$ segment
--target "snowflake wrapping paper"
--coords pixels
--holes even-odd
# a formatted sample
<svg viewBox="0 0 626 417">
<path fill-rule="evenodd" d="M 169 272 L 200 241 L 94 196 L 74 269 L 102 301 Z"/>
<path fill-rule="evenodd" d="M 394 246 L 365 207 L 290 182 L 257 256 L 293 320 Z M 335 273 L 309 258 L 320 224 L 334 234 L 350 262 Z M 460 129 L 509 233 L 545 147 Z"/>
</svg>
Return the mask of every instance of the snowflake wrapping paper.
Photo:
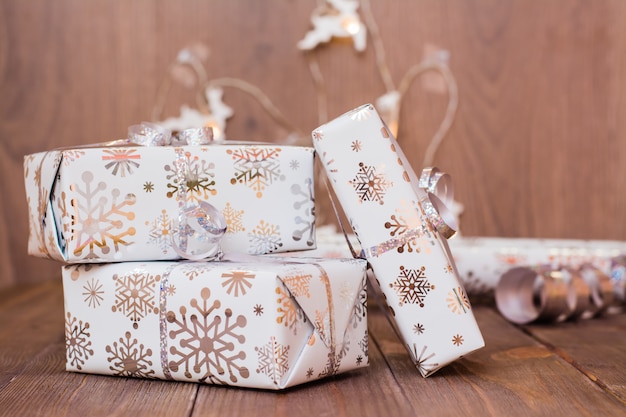
<svg viewBox="0 0 626 417">
<path fill-rule="evenodd" d="M 372 268 L 391 314 L 418 370 L 425 377 L 451 362 L 484 346 L 484 342 L 445 240 L 433 226 L 423 210 L 418 192 L 410 180 L 409 168 L 400 160 L 403 156 L 395 140 L 371 104 L 360 107 L 314 130 L 312 134 L 315 147 L 337 197 Z"/>
<path fill-rule="evenodd" d="M 226 219 L 228 229 L 222 241 L 223 251 L 257 254 L 311 249 L 315 247 L 313 170 L 314 150 L 310 147 L 267 145 L 236 145 L 223 143 L 209 146 L 159 147 L 89 147 L 38 153 L 26 156 L 24 164 L 30 223 L 29 254 L 73 263 L 133 261 L 179 259 L 170 242 L 179 214 L 179 200 L 195 202 L 206 201 L 220 210 Z"/>
<path fill-rule="evenodd" d="M 66 369 L 70 371 L 121 376 L 183 381 L 277 390 L 359 368 L 368 367 L 368 339 L 366 305 L 366 262 L 358 259 L 295 259 L 264 256 L 262 260 L 207 262 L 171 261 L 68 265 L 63 268 L 65 311 Z"/>
<path fill-rule="evenodd" d="M 472 294 L 486 294 L 493 293 L 502 275 L 512 268 L 520 266 L 532 267 L 549 264 L 553 267 L 565 266 L 578 269 L 581 265 L 592 265 L 610 277 L 618 298 L 624 299 L 624 265 L 614 263 L 613 259 L 626 253 L 626 242 L 605 240 L 553 239 L 477 237 L 459 237 L 452 238 L 449 242 L 459 273 L 468 292 Z"/>
<path fill-rule="evenodd" d="M 591 265 L 609 276 L 617 299 L 626 302 L 626 241 L 600 240 L 565 239 L 476 237 L 454 235 L 448 242 L 460 277 L 466 291 L 470 295 L 492 295 L 503 273 L 515 267 L 533 267 L 543 265 L 555 267 L 564 266 L 576 269 L 584 265 Z M 339 258 L 352 256 L 344 234 L 338 231 L 332 226 L 324 226 L 316 228 L 316 250 L 302 252 L 303 256 L 327 258 Z M 352 234 L 347 235 L 353 246 L 358 245 L 356 238 Z"/>
</svg>

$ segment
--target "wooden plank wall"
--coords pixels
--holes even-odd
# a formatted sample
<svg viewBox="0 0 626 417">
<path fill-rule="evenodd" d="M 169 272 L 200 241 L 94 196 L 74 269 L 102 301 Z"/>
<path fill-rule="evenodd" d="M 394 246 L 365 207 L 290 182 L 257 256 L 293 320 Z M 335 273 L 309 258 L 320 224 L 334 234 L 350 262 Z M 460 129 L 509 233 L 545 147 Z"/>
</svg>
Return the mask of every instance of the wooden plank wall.
<svg viewBox="0 0 626 417">
<path fill-rule="evenodd" d="M 454 175 L 457 199 L 465 205 L 461 228 L 465 236 L 485 236 L 626 239 L 626 23 L 626 2 L 619 0 L 567 0 L 559 1 L 521 0 L 371 0 L 371 8 L 377 22 L 393 80 L 397 83 L 407 70 L 421 60 L 425 46 L 434 45 L 450 51 L 450 65 L 459 87 L 459 109 L 452 128 L 436 155 L 435 164 Z M 210 78 L 237 77 L 261 88 L 292 123 L 305 133 L 319 125 L 315 88 L 309 69 L 309 57 L 295 47 L 309 28 L 309 16 L 318 3 L 314 0 L 157 0 L 55 0 L 0 0 L 0 286 L 38 281 L 59 276 L 58 264 L 26 256 L 27 220 L 22 175 L 22 155 L 61 146 L 89 143 L 124 137 L 128 125 L 148 120 L 167 67 L 181 48 L 200 41 L 211 49 L 205 65 Z M 356 53 L 349 42 L 337 42 L 318 49 L 315 54 L 328 89 L 328 111 L 330 118 L 363 103 L 373 101 L 386 91 L 376 68 L 374 50 L 370 44 L 364 53 Z M 415 81 L 403 102 L 399 140 L 417 170 L 424 152 L 444 112 L 448 98 Z M 282 141 L 286 133 L 246 94 L 229 88 L 223 100 L 236 110 L 226 132 L 231 139 Z M 193 104 L 193 92 L 178 86 L 171 92 L 164 115 L 175 115 L 182 103 Z M 332 218 L 323 202 L 319 214 L 326 221 Z"/>
</svg>

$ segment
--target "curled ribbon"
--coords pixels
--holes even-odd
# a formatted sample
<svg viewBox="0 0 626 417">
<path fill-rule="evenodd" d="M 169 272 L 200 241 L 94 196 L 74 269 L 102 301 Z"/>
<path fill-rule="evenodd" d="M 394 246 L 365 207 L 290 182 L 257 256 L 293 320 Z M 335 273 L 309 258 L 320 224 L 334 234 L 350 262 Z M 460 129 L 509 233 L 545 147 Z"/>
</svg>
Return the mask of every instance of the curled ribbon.
<svg viewBox="0 0 626 417">
<path fill-rule="evenodd" d="M 498 309 L 502 315 L 510 321 L 517 324 L 527 324 L 535 321 L 558 322 L 570 319 L 589 318 L 602 314 L 612 305 L 614 298 L 613 289 L 609 277 L 596 268 L 589 265 L 584 265 L 577 269 L 566 267 L 555 267 L 542 265 L 535 267 L 516 267 L 511 269 L 503 274 L 495 290 L 495 298 Z"/>
<path fill-rule="evenodd" d="M 176 149 L 176 159 L 174 166 L 179 187 L 177 192 L 178 208 L 178 220 L 171 235 L 171 244 L 174 251 L 183 258 L 191 260 L 218 260 L 222 258 L 223 254 L 220 248 L 220 242 L 226 231 L 227 225 L 225 218 L 215 207 L 205 201 L 195 202 L 190 201 L 187 195 L 186 185 L 188 181 L 187 175 L 189 170 L 184 153 L 181 149 Z M 138 125 L 130 126 L 128 130 L 128 143 L 143 146 L 172 146 L 195 145 L 206 145 L 213 141 L 213 133 L 212 128 L 208 127 L 184 129 L 174 136 L 168 129 L 154 123 L 144 122 Z"/>
<path fill-rule="evenodd" d="M 442 172 L 435 167 L 429 167 L 422 170 L 421 176 L 418 182 L 418 187 L 426 192 L 426 196 L 421 198 L 420 202 L 425 213 L 433 226 L 444 238 L 448 239 L 456 233 L 457 225 L 454 217 L 448 207 L 453 203 L 453 187 L 451 177 L 446 173 Z"/>
</svg>

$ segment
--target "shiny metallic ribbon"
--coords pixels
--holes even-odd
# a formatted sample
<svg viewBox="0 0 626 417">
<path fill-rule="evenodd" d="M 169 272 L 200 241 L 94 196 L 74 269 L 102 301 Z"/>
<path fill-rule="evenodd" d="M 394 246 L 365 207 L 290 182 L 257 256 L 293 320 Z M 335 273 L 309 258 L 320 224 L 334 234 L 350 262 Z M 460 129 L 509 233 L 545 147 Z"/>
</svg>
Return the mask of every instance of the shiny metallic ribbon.
<svg viewBox="0 0 626 417">
<path fill-rule="evenodd" d="M 611 259 L 611 267 L 610 280 L 616 300 L 622 303 L 626 303 L 626 255 L 622 255 Z"/>
<path fill-rule="evenodd" d="M 403 165 L 409 176 L 411 184 L 418 194 L 420 207 L 432 227 L 446 240 L 454 235 L 456 226 L 456 221 L 447 206 L 453 202 L 453 189 L 450 176 L 435 167 L 424 168 L 418 181 L 407 162 Z M 410 242 L 424 234 L 424 225 L 418 228 L 410 229 L 399 235 L 374 246 L 362 250 L 362 255 L 367 258 L 376 257 Z M 399 151 L 399 147 L 395 147 L 401 161 L 404 157 Z"/>
<path fill-rule="evenodd" d="M 219 260 L 224 256 L 219 244 L 227 229 L 227 223 L 223 215 L 213 206 L 205 201 L 191 202 L 188 198 L 186 187 L 187 160 L 182 149 L 177 148 L 174 166 L 177 177 L 178 220 L 175 229 L 175 233 L 171 233 L 171 244 L 174 251 L 183 258 L 191 260 Z M 194 249 L 190 239 L 194 239 L 196 244 L 205 244 L 204 248 Z"/>
<path fill-rule="evenodd" d="M 610 278 L 596 267 L 589 265 L 583 265 L 580 269 L 580 275 L 588 286 L 590 291 L 590 300 L 587 315 L 589 317 L 600 315 L 607 311 L 609 307 L 613 305 L 617 298 L 617 294 L 615 292 Z"/>
<path fill-rule="evenodd" d="M 213 131 L 211 127 L 193 128 L 185 129 L 174 135 L 167 129 L 157 124 L 148 122 L 142 122 L 141 124 L 133 125 L 128 128 L 128 135 L 127 142 L 131 144 L 142 146 L 180 146 L 189 145 L 193 146 L 206 145 L 213 141 Z"/>
<path fill-rule="evenodd" d="M 226 231 L 226 221 L 221 213 L 207 202 L 193 203 L 189 201 L 185 185 L 187 181 L 186 174 L 188 169 L 183 150 L 177 147 L 188 145 L 196 146 L 210 144 L 213 139 L 213 129 L 209 127 L 184 129 L 175 136 L 168 130 L 159 125 L 147 122 L 137 125 L 130 126 L 128 130 L 128 142 L 140 146 L 177 146 L 174 165 L 178 186 L 177 192 L 178 208 L 178 220 L 175 232 L 171 234 L 171 244 L 174 251 L 183 258 L 191 260 L 220 260 L 223 254 L 220 248 L 219 241 Z M 214 245 L 207 244 L 205 249 L 199 251 L 190 248 L 190 238 L 195 238 L 197 242 L 217 240 Z M 198 230 L 189 223 L 193 219 L 203 230 Z"/>
<path fill-rule="evenodd" d="M 426 192 L 426 196 L 421 199 L 420 202 L 425 213 L 434 227 L 446 240 L 455 234 L 457 226 L 454 217 L 448 208 L 453 204 L 453 187 L 451 178 L 447 173 L 441 172 L 437 167 L 429 167 L 423 169 L 418 183 L 418 187 Z"/>
<path fill-rule="evenodd" d="M 609 278 L 598 269 L 588 265 L 583 266 L 577 269 L 566 267 L 556 267 L 546 265 L 534 267 L 515 267 L 504 273 L 495 289 L 495 297 L 497 308 L 504 317 L 515 324 L 526 324 L 537 321 L 550 322 L 558 322 L 570 319 L 589 318 L 596 316 L 604 312 L 613 303 L 613 290 Z"/>
<path fill-rule="evenodd" d="M 168 341 L 167 328 L 167 293 L 169 289 L 169 278 L 174 268 L 181 264 L 171 264 L 163 274 L 160 282 L 159 301 L 159 311 L 160 343 L 160 360 L 165 379 L 173 380 L 169 367 L 168 360 L 168 347 L 167 339 Z"/>
<path fill-rule="evenodd" d="M 569 287 L 564 279 L 557 279 L 555 275 L 551 273 L 551 269 L 547 267 L 532 268 L 528 267 L 515 267 L 503 274 L 495 291 L 496 304 L 501 314 L 510 321 L 519 324 L 526 324 L 537 320 L 546 321 L 553 321 L 559 319 L 564 315 L 569 315 L 572 305 L 568 303 L 569 297 Z"/>
</svg>

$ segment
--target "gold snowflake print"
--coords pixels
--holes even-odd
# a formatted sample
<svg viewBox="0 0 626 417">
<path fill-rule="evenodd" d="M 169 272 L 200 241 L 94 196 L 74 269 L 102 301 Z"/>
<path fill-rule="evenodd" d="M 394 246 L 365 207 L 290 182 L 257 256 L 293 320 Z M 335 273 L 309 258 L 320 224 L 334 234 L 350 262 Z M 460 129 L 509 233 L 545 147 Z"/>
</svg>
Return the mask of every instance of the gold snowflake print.
<svg viewBox="0 0 626 417">
<path fill-rule="evenodd" d="M 242 217 L 244 213 L 244 210 L 237 210 L 228 202 L 226 204 L 222 213 L 226 220 L 227 225 L 227 229 L 226 233 L 234 233 L 238 232 L 245 231 L 245 227 L 243 223 Z"/>
<path fill-rule="evenodd" d="M 331 157 L 327 153 L 325 150 L 321 155 L 321 159 L 324 166 L 325 165 L 327 170 L 332 173 L 334 174 L 338 172 L 338 168 L 334 168 L 335 159 Z M 336 181 L 334 178 L 332 180 Z"/>
<path fill-rule="evenodd" d="M 226 278 L 224 282 L 222 282 L 222 287 L 227 287 L 226 290 L 229 296 L 234 289 L 234 296 L 238 297 L 240 293 L 245 296 L 247 289 L 251 288 L 252 284 L 250 281 L 255 278 L 255 274 L 252 274 L 246 271 L 234 271 L 232 272 L 222 274 L 222 278 Z"/>
<path fill-rule="evenodd" d="M 167 296 L 171 296 L 175 295 L 176 291 L 176 287 L 175 286 L 170 284 L 165 287 L 165 291 Z"/>
<path fill-rule="evenodd" d="M 307 379 L 312 377 L 312 376 L 314 372 L 313 368 L 309 368 L 306 373 L 306 375 Z"/>
<path fill-rule="evenodd" d="M 359 366 L 362 364 L 363 358 L 361 355 L 358 355 L 356 359 L 356 365 Z"/>
<path fill-rule="evenodd" d="M 319 141 L 319 140 L 323 139 L 323 132 L 319 130 L 315 130 L 312 135 L 314 140 Z"/>
<path fill-rule="evenodd" d="M 428 348 L 425 344 L 418 355 L 418 346 L 414 343 L 412 348 L 410 350 L 414 358 L 414 362 L 417 369 L 423 376 L 427 376 L 439 367 L 439 363 L 431 361 L 436 355 L 436 353 L 427 353 Z"/>
<path fill-rule="evenodd" d="M 358 197 L 360 203 L 367 201 L 373 201 L 383 205 L 384 203 L 383 199 L 388 189 L 392 187 L 393 183 L 388 181 L 381 168 L 377 168 L 373 166 L 370 166 L 360 161 L 359 165 L 359 169 L 354 178 L 347 182 L 352 185 Z"/>
<path fill-rule="evenodd" d="M 448 293 L 446 300 L 448 304 L 448 308 L 454 313 L 460 314 L 468 312 L 471 308 L 469 300 L 463 289 L 459 286 Z"/>
<path fill-rule="evenodd" d="M 362 144 L 360 140 L 355 140 L 351 143 L 351 147 L 352 151 L 357 152 L 359 152 L 361 149 L 362 151 Z"/>
<path fill-rule="evenodd" d="M 430 283 L 425 274 L 425 267 L 423 266 L 418 269 L 405 268 L 404 266 L 400 266 L 400 273 L 395 282 L 389 284 L 390 287 L 395 289 L 399 297 L 399 305 L 401 306 L 406 303 L 417 304 L 421 307 L 424 307 L 424 301 L 430 291 L 435 289 L 435 285 Z"/>
<path fill-rule="evenodd" d="M 99 281 L 94 278 L 89 281 L 82 287 L 86 291 L 81 294 L 85 296 L 84 301 L 91 307 L 95 308 L 99 306 L 103 300 L 102 294 L 104 294 L 103 285 Z"/>
<path fill-rule="evenodd" d="M 189 300 L 190 312 L 184 305 L 179 309 L 179 313 L 172 311 L 166 312 L 166 321 L 170 323 L 168 335 L 171 343 L 169 350 L 170 355 L 168 364 L 171 371 L 184 373 L 187 379 L 196 379 L 197 381 L 215 384 L 236 384 L 240 377 L 244 379 L 249 378 L 250 372 L 243 362 L 246 357 L 246 352 L 241 348 L 245 346 L 246 338 L 242 331 L 246 326 L 247 320 L 245 316 L 241 315 L 236 316 L 229 307 L 220 312 L 221 303 L 218 299 L 211 300 L 211 292 L 209 288 L 205 287 L 200 290 L 200 299 L 196 298 Z"/>
<path fill-rule="evenodd" d="M 254 313 L 256 316 L 260 316 L 262 315 L 264 311 L 263 307 L 259 304 L 256 304 L 253 309 Z"/>
<path fill-rule="evenodd" d="M 154 185 L 152 182 L 148 181 L 145 184 L 144 182 L 143 188 L 145 192 L 150 193 L 153 191 L 154 191 Z"/>
<path fill-rule="evenodd" d="M 309 274 L 305 274 L 300 271 L 295 271 L 294 273 L 283 278 L 283 282 L 289 289 L 291 293 L 295 296 L 305 296 L 310 299 L 310 281 L 313 275 Z"/>
<path fill-rule="evenodd" d="M 289 355 L 290 345 L 283 345 L 277 341 L 276 337 L 271 336 L 269 342 L 259 347 L 255 347 L 258 357 L 258 368 L 256 369 L 257 373 L 265 374 L 268 377 L 276 384 L 278 383 L 283 376 L 287 374 L 290 368 L 289 359 Z"/>
<path fill-rule="evenodd" d="M 413 332 L 418 335 L 423 333 L 425 329 L 423 325 L 424 324 L 418 323 L 413 326 Z"/>
<path fill-rule="evenodd" d="M 464 340 L 462 335 L 458 334 L 454 336 L 453 335 L 452 342 L 455 346 L 459 346 L 463 344 Z"/>
</svg>

